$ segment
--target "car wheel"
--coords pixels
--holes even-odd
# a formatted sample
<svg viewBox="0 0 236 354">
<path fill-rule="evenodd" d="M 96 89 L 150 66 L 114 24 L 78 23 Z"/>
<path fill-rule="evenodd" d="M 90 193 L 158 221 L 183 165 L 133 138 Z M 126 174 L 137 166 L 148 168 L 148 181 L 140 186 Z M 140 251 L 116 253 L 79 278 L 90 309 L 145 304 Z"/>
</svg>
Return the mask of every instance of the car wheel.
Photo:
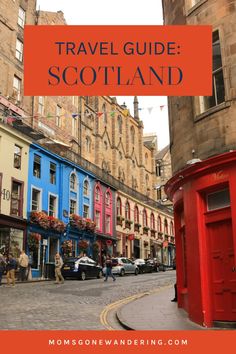
<svg viewBox="0 0 236 354">
<path fill-rule="evenodd" d="M 124 276 L 125 274 L 125 272 L 123 268 L 120 272 L 120 276 Z"/>
<path fill-rule="evenodd" d="M 81 280 L 83 280 L 83 282 L 86 278 L 86 274 L 83 270 L 81 273 Z"/>
<path fill-rule="evenodd" d="M 136 267 L 134 275 L 135 274 L 137 276 L 139 272 L 139 271 Z"/>
<path fill-rule="evenodd" d="M 103 276 L 103 272 L 101 271 L 100 270 L 97 276 L 98 279 L 101 279 Z"/>
</svg>

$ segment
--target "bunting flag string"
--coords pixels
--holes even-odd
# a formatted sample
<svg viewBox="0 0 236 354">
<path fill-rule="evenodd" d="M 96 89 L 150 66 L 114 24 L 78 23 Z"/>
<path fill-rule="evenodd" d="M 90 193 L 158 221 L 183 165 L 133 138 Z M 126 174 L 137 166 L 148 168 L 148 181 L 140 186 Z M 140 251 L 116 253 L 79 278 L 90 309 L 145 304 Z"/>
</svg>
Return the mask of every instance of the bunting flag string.
<svg viewBox="0 0 236 354">
<path fill-rule="evenodd" d="M 138 108 L 139 111 L 142 111 L 147 110 L 150 115 L 154 109 L 158 109 L 162 112 L 165 108 L 166 107 L 168 106 L 166 105 L 158 105 L 158 106 L 142 107 Z"/>
</svg>

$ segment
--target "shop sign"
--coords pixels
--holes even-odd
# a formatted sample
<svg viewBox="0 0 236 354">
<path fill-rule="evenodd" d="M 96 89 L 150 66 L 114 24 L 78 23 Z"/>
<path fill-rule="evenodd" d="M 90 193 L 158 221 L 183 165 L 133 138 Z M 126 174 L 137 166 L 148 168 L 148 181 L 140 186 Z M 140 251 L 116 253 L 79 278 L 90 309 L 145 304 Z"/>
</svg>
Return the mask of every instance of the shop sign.
<svg viewBox="0 0 236 354">
<path fill-rule="evenodd" d="M 3 189 L 1 191 L 2 199 L 5 200 L 10 201 L 11 197 L 11 192 L 9 190 Z"/>
</svg>

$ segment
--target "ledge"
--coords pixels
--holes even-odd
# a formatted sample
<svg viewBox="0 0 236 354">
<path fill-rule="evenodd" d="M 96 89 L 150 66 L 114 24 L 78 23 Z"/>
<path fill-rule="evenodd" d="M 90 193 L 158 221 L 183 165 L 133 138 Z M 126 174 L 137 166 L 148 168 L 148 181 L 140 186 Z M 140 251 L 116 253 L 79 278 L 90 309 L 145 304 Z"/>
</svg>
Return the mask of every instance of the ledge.
<svg viewBox="0 0 236 354">
<path fill-rule="evenodd" d="M 194 122 L 197 122 L 205 118 L 222 110 L 226 109 L 230 107 L 230 102 L 224 102 L 219 105 L 213 107 L 198 115 L 194 118 Z"/>
<path fill-rule="evenodd" d="M 195 13 L 196 8 L 197 9 L 202 5 L 208 1 L 209 0 L 201 0 L 189 9 L 186 11 L 186 16 L 190 16 L 194 11 Z"/>
</svg>

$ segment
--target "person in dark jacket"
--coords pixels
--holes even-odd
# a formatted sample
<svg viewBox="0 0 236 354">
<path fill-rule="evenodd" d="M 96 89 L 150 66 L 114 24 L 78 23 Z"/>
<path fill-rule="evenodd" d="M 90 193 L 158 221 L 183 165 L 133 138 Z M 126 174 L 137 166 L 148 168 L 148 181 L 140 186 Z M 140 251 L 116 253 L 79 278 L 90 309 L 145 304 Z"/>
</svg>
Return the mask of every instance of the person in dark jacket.
<svg viewBox="0 0 236 354">
<path fill-rule="evenodd" d="M 7 285 L 9 286 L 11 282 L 9 281 L 12 281 L 12 286 L 15 286 L 15 271 L 17 268 L 17 262 L 15 258 L 14 258 L 12 254 L 9 254 L 9 255 L 6 266 L 7 272 Z"/>
<path fill-rule="evenodd" d="M 2 277 L 5 270 L 6 265 L 6 261 L 3 255 L 1 253 L 0 256 L 0 287 L 2 284 Z"/>
<path fill-rule="evenodd" d="M 112 272 L 112 260 L 110 255 L 109 254 L 106 258 L 105 264 L 106 268 L 106 273 L 105 280 L 103 281 L 107 281 L 107 280 L 110 275 L 113 279 L 114 282 L 116 279 Z"/>
</svg>

